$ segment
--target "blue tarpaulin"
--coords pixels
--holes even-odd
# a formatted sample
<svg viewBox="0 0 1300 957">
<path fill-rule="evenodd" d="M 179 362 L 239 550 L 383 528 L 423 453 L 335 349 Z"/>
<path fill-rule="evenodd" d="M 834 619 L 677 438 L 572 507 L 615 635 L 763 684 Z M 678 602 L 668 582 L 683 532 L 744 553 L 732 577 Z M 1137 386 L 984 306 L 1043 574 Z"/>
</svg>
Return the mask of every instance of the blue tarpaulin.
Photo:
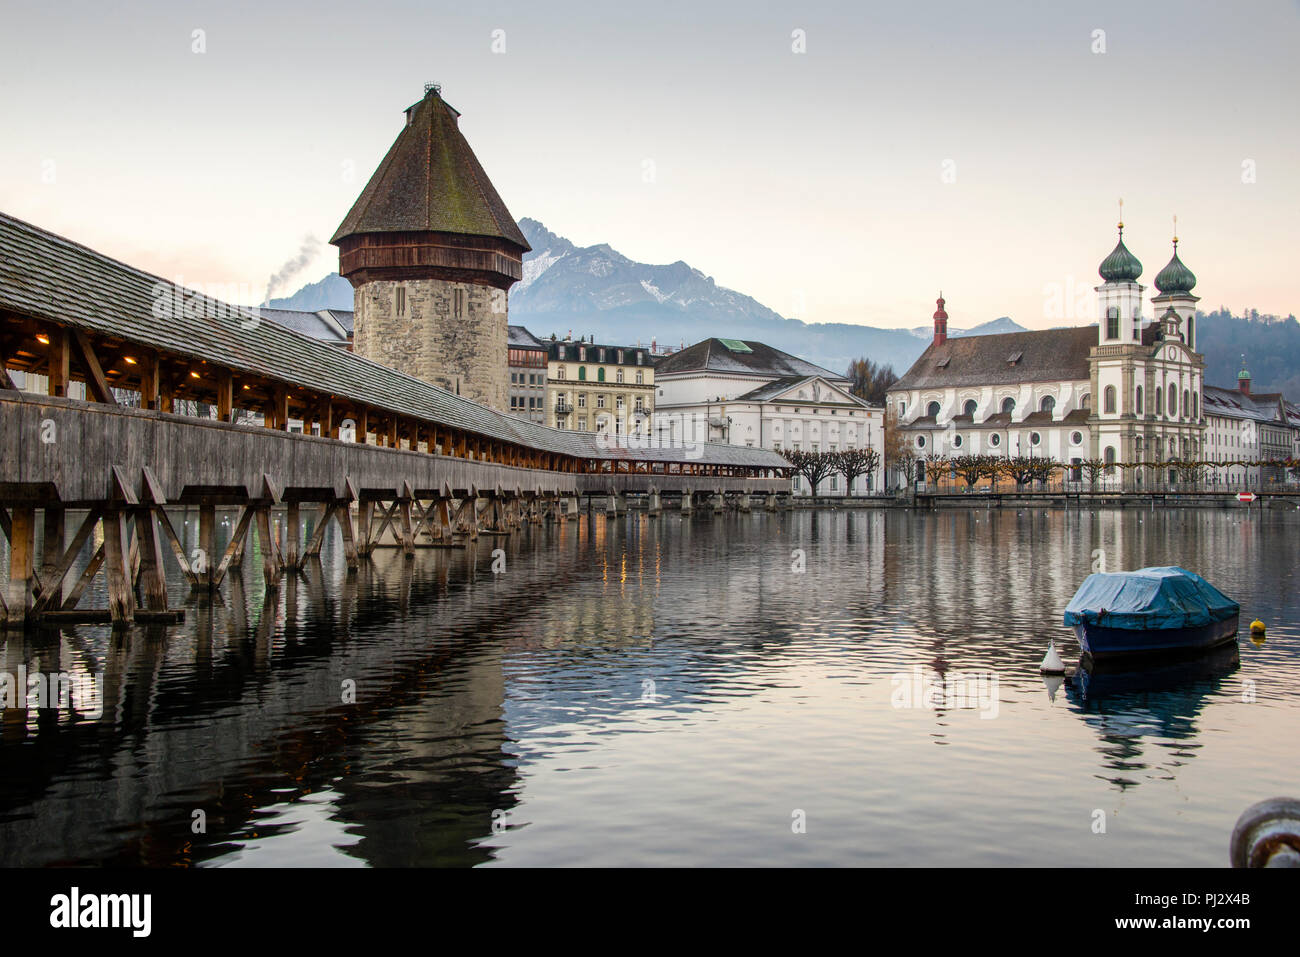
<svg viewBox="0 0 1300 957">
<path fill-rule="evenodd" d="M 1200 576 L 1176 566 L 1146 568 L 1130 572 L 1092 574 L 1083 583 L 1065 609 L 1064 625 L 1075 626 L 1086 623 L 1113 628 L 1140 630 L 1197 627 L 1225 620 L 1239 613 L 1240 605 L 1225 596 Z"/>
</svg>

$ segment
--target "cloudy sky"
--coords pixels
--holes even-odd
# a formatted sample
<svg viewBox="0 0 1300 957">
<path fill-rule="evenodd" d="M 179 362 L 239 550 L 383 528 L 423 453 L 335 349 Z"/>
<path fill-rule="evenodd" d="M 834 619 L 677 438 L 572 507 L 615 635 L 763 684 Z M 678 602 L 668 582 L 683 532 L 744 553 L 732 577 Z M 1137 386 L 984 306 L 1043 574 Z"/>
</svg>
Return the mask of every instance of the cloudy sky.
<svg viewBox="0 0 1300 957">
<path fill-rule="evenodd" d="M 1294 238 L 1299 196 L 1300 3 L 1092 2 L 1061 10 L 1045 3 L 778 3 L 657 0 L 646 4 L 384 2 L 27 4 L 8 10 L 0 40 L 0 107 L 5 135 L 0 157 L 0 209 L 151 271 L 197 283 L 245 286 L 259 295 L 288 261 L 304 260 L 281 294 L 336 269 L 338 257 L 326 242 L 401 127 L 403 110 L 434 80 L 462 115 L 461 127 L 515 217 L 532 216 L 580 245 L 605 242 L 638 261 L 685 261 L 788 316 L 886 326 L 926 324 L 941 288 L 955 327 L 1007 314 L 1031 328 L 1093 320 L 1085 295 L 1114 240 L 1118 198 L 1123 197 L 1126 238 L 1151 279 L 1169 257 L 1172 215 L 1177 214 L 1183 259 L 1198 275 L 1202 306 L 1298 312 Z"/>
</svg>

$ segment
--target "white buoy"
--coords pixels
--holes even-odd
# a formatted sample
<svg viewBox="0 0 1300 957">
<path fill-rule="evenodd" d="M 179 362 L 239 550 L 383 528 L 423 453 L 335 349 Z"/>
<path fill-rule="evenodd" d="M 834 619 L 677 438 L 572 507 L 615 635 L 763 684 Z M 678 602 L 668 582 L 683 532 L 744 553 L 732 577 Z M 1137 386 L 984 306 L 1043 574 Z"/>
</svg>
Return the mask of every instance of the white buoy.
<svg viewBox="0 0 1300 957">
<path fill-rule="evenodd" d="M 1045 674 L 1064 674 L 1065 670 L 1065 666 L 1054 646 L 1054 640 L 1051 640 L 1046 654 L 1040 666 L 1040 671 Z"/>
</svg>

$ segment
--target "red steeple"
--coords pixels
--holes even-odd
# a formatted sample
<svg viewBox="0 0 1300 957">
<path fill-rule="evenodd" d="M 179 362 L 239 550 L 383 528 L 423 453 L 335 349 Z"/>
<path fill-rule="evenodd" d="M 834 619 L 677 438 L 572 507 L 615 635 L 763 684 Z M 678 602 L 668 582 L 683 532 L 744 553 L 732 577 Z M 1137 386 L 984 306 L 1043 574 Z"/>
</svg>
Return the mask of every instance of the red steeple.
<svg viewBox="0 0 1300 957">
<path fill-rule="evenodd" d="M 934 336 L 933 343 L 937 346 L 942 345 L 946 342 L 947 336 L 947 322 L 948 316 L 944 309 L 945 301 L 941 291 L 940 296 L 937 300 L 937 309 L 933 315 L 934 323 Z"/>
</svg>

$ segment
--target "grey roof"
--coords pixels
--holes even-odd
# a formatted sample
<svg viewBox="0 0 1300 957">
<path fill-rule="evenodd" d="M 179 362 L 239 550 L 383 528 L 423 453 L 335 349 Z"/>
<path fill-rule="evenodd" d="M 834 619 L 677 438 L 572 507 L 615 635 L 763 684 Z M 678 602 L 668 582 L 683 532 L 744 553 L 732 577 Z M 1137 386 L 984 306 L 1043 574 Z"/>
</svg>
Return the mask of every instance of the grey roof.
<svg viewBox="0 0 1300 957">
<path fill-rule="evenodd" d="M 784 376 L 762 385 L 729 401 L 751 401 L 758 402 L 767 401 L 776 397 L 800 384 L 818 379 L 826 379 L 821 375 L 811 375 L 807 376 Z M 868 404 L 855 397 L 851 397 L 854 405 L 859 405 L 865 408 Z M 834 401 L 835 405 L 848 405 L 849 403 Z M 796 401 L 811 402 L 815 400 L 805 399 Z M 827 400 L 816 400 L 821 403 Z"/>
<path fill-rule="evenodd" d="M 407 110 L 407 122 L 333 237 L 331 244 L 358 233 L 428 231 L 502 238 L 526 251 L 531 248 L 458 128 L 458 112 L 443 101 L 436 90 L 428 90 L 422 99 Z"/>
<path fill-rule="evenodd" d="M 0 308 L 98 333 L 313 391 L 551 453 L 587 458 L 652 458 L 635 450 L 603 450 L 596 434 L 563 431 L 532 423 L 475 403 L 447 391 L 254 315 L 251 311 L 191 291 L 0 212 Z M 703 444 L 699 451 L 675 449 L 676 461 L 742 465 L 760 468 L 787 468 L 789 463 L 776 453 L 754 448 Z"/>
<path fill-rule="evenodd" d="M 1204 413 L 1258 421 L 1277 422 L 1284 425 L 1283 403 L 1289 405 L 1279 393 L 1257 394 L 1246 394 L 1237 389 L 1228 389 L 1205 384 L 1203 388 L 1203 409 Z"/>
<path fill-rule="evenodd" d="M 919 389 L 1061 380 L 1085 380 L 1090 378 L 1089 352 L 1097 342 L 1098 329 L 1096 325 L 1077 327 L 950 338 L 942 346 L 931 343 L 908 371 L 886 391 L 892 392 Z M 1018 354 L 1016 362 L 1009 361 Z"/>
<path fill-rule="evenodd" d="M 782 377 L 793 376 L 799 377 L 820 376 L 836 380 L 844 380 L 846 375 L 828 370 L 760 342 L 743 340 L 751 351 L 746 353 L 729 350 L 721 339 L 709 338 L 664 357 L 656 363 L 656 376 L 702 371 Z"/>
<path fill-rule="evenodd" d="M 513 347 L 530 349 L 547 350 L 547 344 L 535 336 L 523 326 L 517 325 L 508 325 L 508 345 Z"/>
<path fill-rule="evenodd" d="M 324 310 L 320 312 L 301 310 L 258 307 L 256 314 L 307 336 L 336 345 L 347 345 L 347 332 L 351 331 L 351 312 L 347 312 L 348 321 L 346 327 L 338 318 L 339 310 Z M 341 327 L 344 332 L 343 336 L 338 333 Z"/>
<path fill-rule="evenodd" d="M 550 358 L 558 361 L 599 364 L 619 364 L 647 368 L 654 367 L 654 358 L 647 347 L 589 342 L 583 340 L 556 340 L 547 342 Z M 586 359 L 579 359 L 579 348 L 585 348 Z M 620 350 L 623 354 L 623 362 L 617 361 Z M 599 350 L 604 350 L 605 359 L 601 359 Z M 560 350 L 564 346 L 565 354 L 561 357 Z M 637 362 L 637 355 L 641 356 L 641 363 Z"/>
</svg>

